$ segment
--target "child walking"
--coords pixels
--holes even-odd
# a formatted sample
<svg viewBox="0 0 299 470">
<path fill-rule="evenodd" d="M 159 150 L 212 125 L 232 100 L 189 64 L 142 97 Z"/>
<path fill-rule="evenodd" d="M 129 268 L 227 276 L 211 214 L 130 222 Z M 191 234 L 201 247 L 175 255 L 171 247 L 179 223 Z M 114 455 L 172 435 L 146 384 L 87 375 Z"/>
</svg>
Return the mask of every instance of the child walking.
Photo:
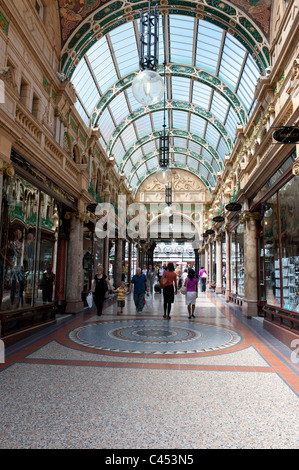
<svg viewBox="0 0 299 470">
<path fill-rule="evenodd" d="M 123 308 L 125 305 L 125 295 L 128 295 L 129 293 L 130 292 L 126 291 L 125 284 L 125 282 L 121 282 L 121 286 L 117 288 L 112 291 L 117 293 L 117 303 L 118 307 L 117 314 L 119 314 L 123 312 Z"/>
</svg>

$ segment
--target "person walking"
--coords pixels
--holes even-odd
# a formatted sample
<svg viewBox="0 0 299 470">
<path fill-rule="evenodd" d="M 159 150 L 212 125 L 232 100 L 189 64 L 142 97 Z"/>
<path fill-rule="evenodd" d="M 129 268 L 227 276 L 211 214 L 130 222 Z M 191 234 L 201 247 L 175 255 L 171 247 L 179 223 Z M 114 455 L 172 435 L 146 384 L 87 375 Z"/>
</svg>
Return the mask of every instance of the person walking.
<svg viewBox="0 0 299 470">
<path fill-rule="evenodd" d="M 94 298 L 95 303 L 97 308 L 97 314 L 98 316 L 102 315 L 103 305 L 108 289 L 108 285 L 111 287 L 110 281 L 104 273 L 104 269 L 100 264 L 97 268 L 97 273 L 94 278 L 91 288 L 90 292 L 93 292 Z"/>
<path fill-rule="evenodd" d="M 200 271 L 199 272 L 199 276 L 201 284 L 201 292 L 205 292 L 206 290 L 206 284 L 207 272 L 204 267 L 201 267 Z"/>
<path fill-rule="evenodd" d="M 133 289 L 133 285 L 134 287 L 134 301 L 136 308 L 140 314 L 142 312 L 144 305 L 145 296 L 145 292 L 148 290 L 146 276 L 141 272 L 141 268 L 137 268 L 136 270 L 136 274 L 133 276 L 131 280 L 129 293 L 131 293 Z"/>
<path fill-rule="evenodd" d="M 125 281 L 122 281 L 120 287 L 119 287 L 116 289 L 112 289 L 112 292 L 117 293 L 117 304 L 118 308 L 117 310 L 117 314 L 123 313 L 123 309 L 125 305 L 125 296 L 130 294 L 128 293 L 125 287 Z"/>
<path fill-rule="evenodd" d="M 188 275 L 188 270 L 186 269 L 185 268 L 183 274 L 182 272 L 181 281 L 181 285 L 183 286 Z"/>
<path fill-rule="evenodd" d="M 170 315 L 171 307 L 172 303 L 174 303 L 174 295 L 177 294 L 177 276 L 175 272 L 173 263 L 169 263 L 167 266 L 167 270 L 164 271 L 161 281 L 166 278 L 166 285 L 163 289 L 164 309 L 164 313 L 163 318 L 166 318 L 171 319 Z"/>
<path fill-rule="evenodd" d="M 147 271 L 146 277 L 147 281 L 147 285 L 150 293 L 152 294 L 153 290 L 153 288 L 155 276 L 156 275 L 154 270 L 153 269 L 152 265 L 149 265 L 149 269 Z"/>
<path fill-rule="evenodd" d="M 47 265 L 46 270 L 43 274 L 43 275 L 41 283 L 42 291 L 43 303 L 49 302 L 51 303 L 52 301 L 53 291 L 55 280 L 55 275 L 52 271 L 52 267 L 51 265 Z"/>
<path fill-rule="evenodd" d="M 197 277 L 195 277 L 195 273 L 193 268 L 189 268 L 188 272 L 188 276 L 187 276 L 185 281 L 185 285 L 187 288 L 186 299 L 186 303 L 188 310 L 189 317 L 188 315 L 188 317 L 190 321 L 192 317 L 195 318 L 194 312 L 195 310 L 196 299 L 197 295 L 198 281 Z"/>
</svg>

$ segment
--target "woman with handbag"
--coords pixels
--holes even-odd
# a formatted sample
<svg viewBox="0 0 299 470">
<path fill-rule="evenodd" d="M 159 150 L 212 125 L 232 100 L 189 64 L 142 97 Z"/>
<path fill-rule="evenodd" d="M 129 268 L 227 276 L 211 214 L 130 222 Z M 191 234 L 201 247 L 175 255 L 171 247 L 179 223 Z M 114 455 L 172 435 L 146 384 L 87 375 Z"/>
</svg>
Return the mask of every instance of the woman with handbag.
<svg viewBox="0 0 299 470">
<path fill-rule="evenodd" d="M 188 271 L 188 275 L 185 281 L 185 286 L 187 287 L 186 296 L 186 303 L 188 310 L 188 314 L 189 314 L 188 318 L 191 319 L 192 317 L 195 318 L 194 311 L 195 311 L 195 307 L 197 295 L 198 284 L 198 280 L 195 276 L 195 274 L 194 270 L 190 268 Z"/>
<path fill-rule="evenodd" d="M 171 308 L 171 304 L 174 303 L 174 295 L 177 294 L 177 276 L 175 272 L 173 263 L 169 263 L 166 270 L 164 272 L 160 282 L 160 287 L 163 288 L 164 308 L 164 313 L 163 318 L 171 319 L 170 314 Z"/>
<path fill-rule="evenodd" d="M 91 292 L 93 292 L 94 296 L 94 300 L 97 308 L 97 314 L 98 316 L 102 315 L 103 304 L 106 297 L 107 297 L 108 291 L 108 283 L 110 287 L 111 290 L 111 286 L 110 282 L 105 274 L 102 266 L 98 266 L 97 270 L 97 274 L 96 274 L 92 283 Z"/>
</svg>

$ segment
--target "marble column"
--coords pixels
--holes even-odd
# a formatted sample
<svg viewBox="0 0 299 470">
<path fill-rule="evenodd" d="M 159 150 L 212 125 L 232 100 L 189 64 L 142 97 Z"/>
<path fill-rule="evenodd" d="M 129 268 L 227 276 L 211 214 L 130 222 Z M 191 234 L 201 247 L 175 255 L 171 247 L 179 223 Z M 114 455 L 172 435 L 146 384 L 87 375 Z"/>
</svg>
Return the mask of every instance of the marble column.
<svg viewBox="0 0 299 470">
<path fill-rule="evenodd" d="M 216 258 L 215 256 L 216 262 L 216 284 L 215 293 L 217 294 L 221 294 L 222 292 L 222 271 L 221 242 L 222 239 L 221 235 L 217 235 L 216 238 Z"/>
<path fill-rule="evenodd" d="M 67 250 L 68 242 L 66 232 L 63 224 L 59 227 L 58 236 L 57 260 L 56 269 L 56 278 L 55 299 L 59 308 L 64 309 L 66 303 L 65 298 L 66 300 L 66 279 L 67 257 Z"/>
<path fill-rule="evenodd" d="M 127 282 L 130 283 L 132 276 L 132 262 L 133 252 L 132 247 L 133 249 L 133 244 L 130 240 L 128 243 L 128 271 Z"/>
<path fill-rule="evenodd" d="M 209 278 L 208 276 L 209 282 L 209 287 L 213 282 L 213 241 L 210 241 L 209 244 L 209 256 L 208 260 L 209 264 Z"/>
<path fill-rule="evenodd" d="M 118 238 L 116 238 L 115 243 L 115 250 L 114 271 L 114 284 L 115 288 L 119 287 L 122 280 L 122 275 L 123 255 L 123 240 Z"/>
<path fill-rule="evenodd" d="M 195 273 L 197 277 L 200 269 L 199 263 L 200 265 L 200 256 L 199 249 L 197 248 L 194 249 L 195 259 Z"/>
<path fill-rule="evenodd" d="M 76 314 L 83 310 L 84 305 L 81 298 L 81 294 L 83 289 L 83 262 L 82 264 L 83 256 L 83 224 L 77 217 L 72 217 L 70 225 L 70 230 L 68 252 L 67 278 L 66 285 L 66 313 L 71 313 Z"/>
<path fill-rule="evenodd" d="M 209 262 L 209 245 L 207 242 L 205 245 L 204 266 L 204 268 L 205 268 L 208 274 L 207 282 L 208 282 L 209 276 L 209 268 L 210 270 Z"/>
<path fill-rule="evenodd" d="M 230 233 L 226 228 L 225 233 L 226 254 L 226 284 L 225 297 L 226 303 L 230 301 L 231 281 L 231 260 L 230 239 Z"/>
<path fill-rule="evenodd" d="M 256 221 L 260 218 L 260 214 L 255 212 L 246 212 L 243 217 L 245 227 L 244 236 L 244 287 L 245 285 L 244 299 L 242 303 L 242 313 L 248 318 L 258 315 L 258 309 L 257 302 L 258 304 L 257 273 L 257 256 L 256 251 L 257 247 L 256 226 Z"/>
</svg>

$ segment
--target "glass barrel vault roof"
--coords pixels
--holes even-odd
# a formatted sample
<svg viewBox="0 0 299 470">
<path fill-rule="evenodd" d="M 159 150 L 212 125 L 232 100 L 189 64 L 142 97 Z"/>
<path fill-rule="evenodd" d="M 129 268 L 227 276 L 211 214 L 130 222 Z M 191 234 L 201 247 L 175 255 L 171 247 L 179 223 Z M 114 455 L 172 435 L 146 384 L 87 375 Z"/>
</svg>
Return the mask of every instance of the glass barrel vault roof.
<svg viewBox="0 0 299 470">
<path fill-rule="evenodd" d="M 260 72 L 254 60 L 242 44 L 224 29 L 200 19 L 166 13 L 164 23 L 160 15 L 159 73 L 164 74 L 164 61 L 166 65 L 166 124 L 171 136 L 171 160 L 173 166 L 184 168 L 198 175 L 210 190 L 216 184 L 216 173 L 223 169 L 224 156 L 231 152 L 237 124 L 246 122 L 253 106 L 254 89 Z M 138 45 L 139 39 L 139 19 L 116 28 L 96 42 L 86 53 L 73 73 L 72 79 L 77 95 L 76 108 L 86 125 L 99 127 L 101 135 L 100 143 L 109 156 L 115 156 L 115 170 L 124 174 L 128 185 L 137 189 L 146 176 L 153 173 L 158 167 L 158 133 L 163 130 L 164 103 L 144 109 L 133 97 L 131 83 L 139 68 Z"/>
</svg>

